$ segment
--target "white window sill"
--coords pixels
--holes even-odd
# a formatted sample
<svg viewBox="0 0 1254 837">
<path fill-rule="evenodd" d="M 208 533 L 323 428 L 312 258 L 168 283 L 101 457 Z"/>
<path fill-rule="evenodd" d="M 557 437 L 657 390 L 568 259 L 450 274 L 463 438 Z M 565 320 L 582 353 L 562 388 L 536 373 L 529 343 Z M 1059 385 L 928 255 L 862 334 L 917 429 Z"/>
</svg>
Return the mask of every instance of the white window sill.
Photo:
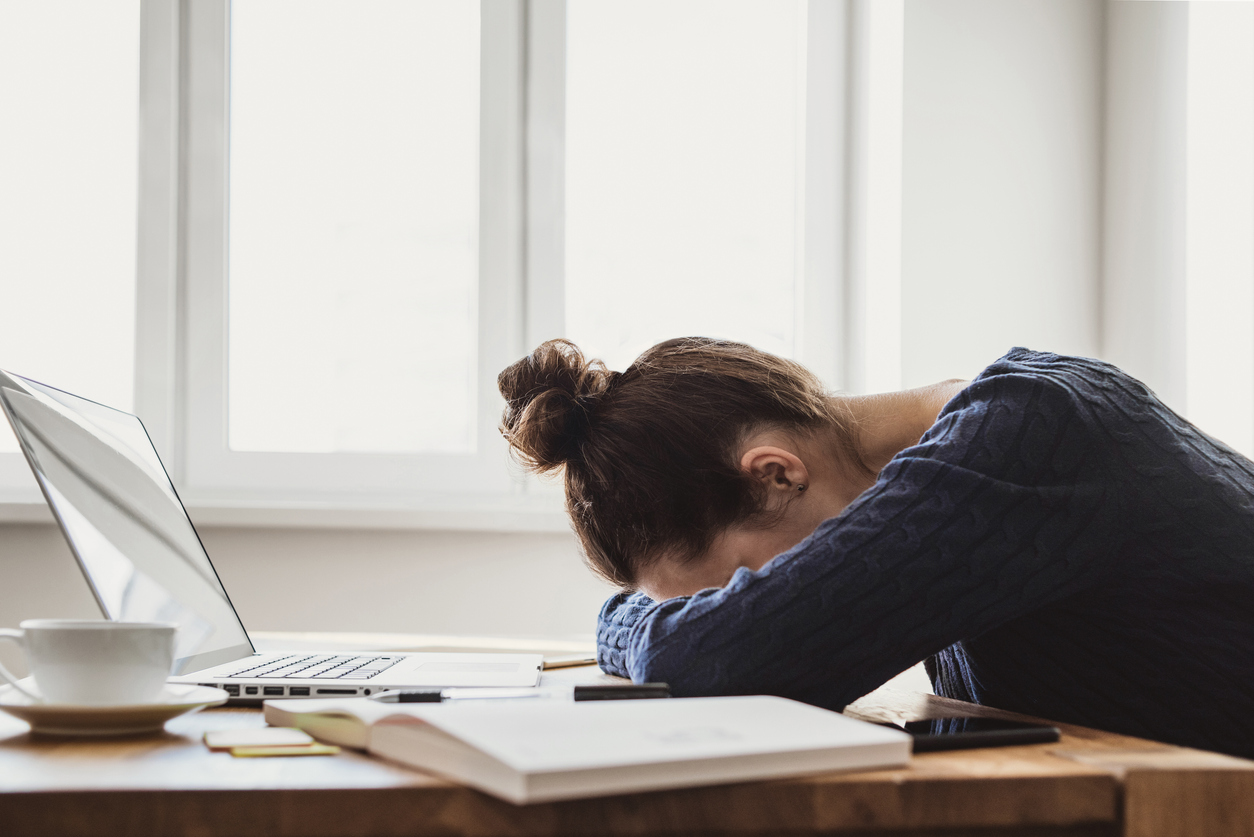
<svg viewBox="0 0 1254 837">
<path fill-rule="evenodd" d="M 193 522 L 200 527 L 221 526 L 267 528 L 361 529 L 563 533 L 570 531 L 567 517 L 557 497 L 513 496 L 476 498 L 454 497 L 426 497 L 404 502 L 364 501 L 360 498 L 279 499 L 260 497 L 222 497 L 189 495 L 183 498 Z M 22 492 L 0 495 L 0 523 L 53 523 L 54 519 L 42 497 Z"/>
</svg>

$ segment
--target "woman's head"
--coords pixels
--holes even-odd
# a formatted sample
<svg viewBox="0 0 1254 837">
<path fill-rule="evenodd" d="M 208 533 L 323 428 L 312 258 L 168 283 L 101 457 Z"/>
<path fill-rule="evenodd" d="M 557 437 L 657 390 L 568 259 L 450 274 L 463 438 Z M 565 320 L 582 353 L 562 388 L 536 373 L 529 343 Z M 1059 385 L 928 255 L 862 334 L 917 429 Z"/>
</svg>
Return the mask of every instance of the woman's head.
<svg viewBox="0 0 1254 837">
<path fill-rule="evenodd" d="M 747 444 L 777 439 L 818 441 L 856 469 L 861 468 L 848 419 L 814 376 L 798 364 L 737 343 L 700 338 L 681 338 L 654 345 L 622 373 L 607 370 L 600 361 L 586 359 L 573 343 L 551 340 L 501 373 L 497 383 L 507 402 L 501 429 L 519 459 L 540 474 L 564 469 L 567 510 L 591 568 L 614 584 L 631 587 L 662 565 L 677 572 L 706 560 L 730 532 L 763 533 L 758 539 L 769 546 L 785 507 L 795 499 L 805 499 L 804 466 L 790 470 L 789 448 Z"/>
</svg>

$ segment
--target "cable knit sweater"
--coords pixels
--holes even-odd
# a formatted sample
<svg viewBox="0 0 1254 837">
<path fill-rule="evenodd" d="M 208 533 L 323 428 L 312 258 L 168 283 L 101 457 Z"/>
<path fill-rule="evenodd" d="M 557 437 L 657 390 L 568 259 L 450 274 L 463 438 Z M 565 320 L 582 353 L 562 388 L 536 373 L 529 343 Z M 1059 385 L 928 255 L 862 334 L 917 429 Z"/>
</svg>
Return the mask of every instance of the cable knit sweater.
<svg viewBox="0 0 1254 837">
<path fill-rule="evenodd" d="M 1103 362 L 1014 349 L 988 368 L 946 406 L 918 444 L 895 455 L 871 488 L 801 543 L 755 572 L 741 568 L 725 587 L 656 603 L 639 594 L 617 594 L 601 610 L 598 659 L 605 670 L 641 681 L 668 681 L 676 695 L 777 694 L 836 710 L 925 658 L 937 694 L 1118 732 L 1254 758 L 1254 463 L 1178 417 L 1137 380 Z"/>
</svg>

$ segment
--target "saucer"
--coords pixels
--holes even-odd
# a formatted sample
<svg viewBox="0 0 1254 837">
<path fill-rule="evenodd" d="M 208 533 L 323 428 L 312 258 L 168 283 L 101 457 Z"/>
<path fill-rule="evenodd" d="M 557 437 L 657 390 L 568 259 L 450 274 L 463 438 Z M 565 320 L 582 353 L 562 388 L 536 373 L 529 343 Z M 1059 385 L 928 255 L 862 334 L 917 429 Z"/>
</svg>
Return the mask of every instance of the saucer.
<svg viewBox="0 0 1254 837">
<path fill-rule="evenodd" d="M 213 687 L 169 684 L 154 701 L 144 704 L 103 706 L 36 703 L 8 685 L 0 689 L 0 710 L 29 723 L 34 733 L 63 736 L 104 736 L 127 735 L 160 731 L 169 719 L 207 707 L 221 705 L 227 701 L 228 693 Z"/>
</svg>

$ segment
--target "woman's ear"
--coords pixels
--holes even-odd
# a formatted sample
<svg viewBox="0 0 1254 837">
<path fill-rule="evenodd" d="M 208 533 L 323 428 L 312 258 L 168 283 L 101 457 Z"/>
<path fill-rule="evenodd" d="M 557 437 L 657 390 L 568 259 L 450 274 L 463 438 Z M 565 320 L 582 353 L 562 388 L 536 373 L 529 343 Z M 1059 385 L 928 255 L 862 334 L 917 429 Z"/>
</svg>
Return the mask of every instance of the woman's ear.
<svg viewBox="0 0 1254 837">
<path fill-rule="evenodd" d="M 761 482 L 772 496 L 782 497 L 805 490 L 810 480 L 810 475 L 803 461 L 793 452 L 781 447 L 766 445 L 751 448 L 742 455 L 740 466 L 742 470 Z"/>
</svg>

